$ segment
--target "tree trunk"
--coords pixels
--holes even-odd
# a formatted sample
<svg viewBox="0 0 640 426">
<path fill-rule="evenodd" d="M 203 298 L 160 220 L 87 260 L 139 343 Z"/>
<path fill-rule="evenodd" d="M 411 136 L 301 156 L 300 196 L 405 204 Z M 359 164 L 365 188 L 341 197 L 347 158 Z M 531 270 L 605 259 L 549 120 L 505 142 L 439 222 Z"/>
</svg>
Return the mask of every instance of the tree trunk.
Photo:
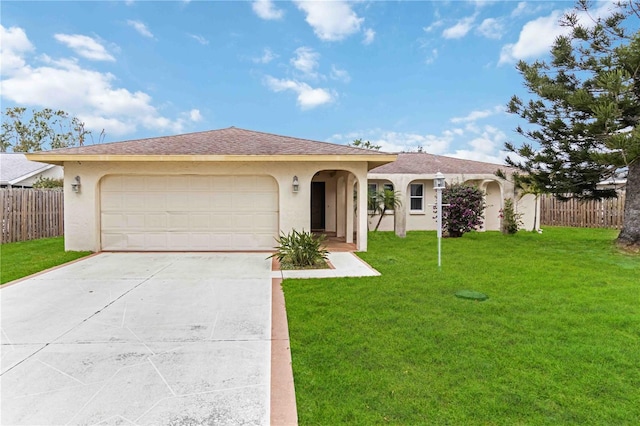
<svg viewBox="0 0 640 426">
<path fill-rule="evenodd" d="M 623 227 L 617 239 L 618 245 L 626 249 L 637 252 L 640 251 L 640 159 L 636 159 L 629 167 L 626 188 L 626 197 L 625 201 Z"/>
<path fill-rule="evenodd" d="M 385 206 L 380 214 L 380 217 L 374 230 L 374 232 L 378 231 L 378 229 L 380 225 L 386 211 L 386 206 Z"/>
</svg>

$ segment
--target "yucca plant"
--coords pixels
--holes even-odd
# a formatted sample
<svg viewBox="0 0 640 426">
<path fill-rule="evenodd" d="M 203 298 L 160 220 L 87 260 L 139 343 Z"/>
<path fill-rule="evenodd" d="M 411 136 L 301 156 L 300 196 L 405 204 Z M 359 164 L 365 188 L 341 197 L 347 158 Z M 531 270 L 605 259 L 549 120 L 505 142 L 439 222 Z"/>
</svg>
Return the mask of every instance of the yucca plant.
<svg viewBox="0 0 640 426">
<path fill-rule="evenodd" d="M 281 268 L 285 269 L 308 268 L 319 268 L 326 267 L 326 263 L 328 252 L 324 247 L 325 235 L 315 235 L 310 232 L 298 231 L 294 229 L 288 234 L 283 233 L 275 240 L 279 243 L 275 248 L 276 252 L 268 258 L 277 258 L 280 263 Z"/>
</svg>

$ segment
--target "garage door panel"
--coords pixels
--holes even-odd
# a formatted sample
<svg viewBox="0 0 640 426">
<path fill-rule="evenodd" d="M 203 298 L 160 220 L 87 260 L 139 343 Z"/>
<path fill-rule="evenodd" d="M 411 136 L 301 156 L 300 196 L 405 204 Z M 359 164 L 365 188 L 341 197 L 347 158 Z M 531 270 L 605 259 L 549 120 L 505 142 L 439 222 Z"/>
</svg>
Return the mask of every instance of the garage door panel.
<svg viewBox="0 0 640 426">
<path fill-rule="evenodd" d="M 277 184 L 273 178 L 262 176 L 107 176 L 101 183 L 102 225 L 102 245 L 104 250 L 267 250 L 272 248 L 278 232 L 278 195 Z"/>
<path fill-rule="evenodd" d="M 124 206 L 121 194 L 110 193 L 108 197 L 104 197 L 105 193 L 103 190 L 103 195 L 102 210 L 103 212 L 116 211 L 121 211 L 124 207 Z"/>
<path fill-rule="evenodd" d="M 254 231 L 267 232 L 278 228 L 278 217 L 277 213 L 270 213 L 266 214 L 255 214 L 253 217 Z"/>
<path fill-rule="evenodd" d="M 168 224 L 168 215 L 164 213 L 156 213 L 158 214 L 147 213 L 145 216 L 145 224 L 144 229 L 155 229 L 155 230 L 167 228 Z"/>
<path fill-rule="evenodd" d="M 191 213 L 189 220 L 189 225 L 190 229 L 196 231 L 206 229 L 211 229 L 211 220 L 212 218 L 210 214 L 199 214 Z"/>
<path fill-rule="evenodd" d="M 147 176 L 122 176 L 122 190 L 137 191 L 144 191 L 148 188 L 146 186 L 147 184 Z"/>
<path fill-rule="evenodd" d="M 167 206 L 167 196 L 165 193 L 157 192 L 151 192 L 153 193 L 131 194 L 134 196 L 136 195 L 144 199 L 144 211 L 159 211 L 166 210 Z"/>
<path fill-rule="evenodd" d="M 144 194 L 132 192 L 126 191 L 128 192 L 123 192 L 121 196 L 122 200 L 122 205 L 121 209 L 127 211 L 133 211 L 131 212 L 140 211 L 142 212 L 146 211 L 145 200 Z"/>
<path fill-rule="evenodd" d="M 179 213 L 171 212 L 168 216 L 168 231 L 184 231 L 189 230 L 189 223 L 190 215 L 187 213 Z"/>
<path fill-rule="evenodd" d="M 117 213 L 107 213 L 103 212 L 101 217 L 102 221 L 102 230 L 120 229 L 126 227 L 126 215 Z"/>
<path fill-rule="evenodd" d="M 228 212 L 231 210 L 232 202 L 232 193 L 229 192 L 225 193 L 213 193 L 211 198 L 212 206 L 212 211 L 224 212 Z"/>
<path fill-rule="evenodd" d="M 102 238 L 102 242 L 103 246 L 111 247 L 111 250 L 119 250 L 126 249 L 127 245 L 127 238 L 125 234 L 119 233 L 112 234 L 110 233 L 103 233 Z"/>
<path fill-rule="evenodd" d="M 233 218 L 234 216 L 229 213 L 215 213 L 211 215 L 210 230 L 213 232 L 220 232 L 225 233 L 233 228 Z"/>
</svg>

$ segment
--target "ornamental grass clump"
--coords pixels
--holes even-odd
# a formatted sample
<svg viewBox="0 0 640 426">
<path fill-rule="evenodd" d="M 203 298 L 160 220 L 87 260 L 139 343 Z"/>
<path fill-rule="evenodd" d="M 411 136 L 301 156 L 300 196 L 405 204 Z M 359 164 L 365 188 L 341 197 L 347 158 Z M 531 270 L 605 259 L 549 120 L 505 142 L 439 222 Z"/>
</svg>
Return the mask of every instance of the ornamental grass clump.
<svg viewBox="0 0 640 426">
<path fill-rule="evenodd" d="M 315 235 L 310 232 L 298 231 L 294 229 L 288 235 L 283 233 L 276 240 L 279 244 L 274 248 L 278 251 L 268 258 L 277 258 L 280 264 L 281 269 L 313 269 L 326 268 L 328 252 L 324 247 L 325 235 Z"/>
<path fill-rule="evenodd" d="M 443 227 L 448 233 L 448 237 L 460 237 L 465 233 L 481 228 L 483 224 L 483 213 L 486 206 L 484 199 L 484 193 L 477 187 L 473 185 L 464 183 L 455 183 L 445 187 L 442 194 L 443 204 Z"/>
</svg>

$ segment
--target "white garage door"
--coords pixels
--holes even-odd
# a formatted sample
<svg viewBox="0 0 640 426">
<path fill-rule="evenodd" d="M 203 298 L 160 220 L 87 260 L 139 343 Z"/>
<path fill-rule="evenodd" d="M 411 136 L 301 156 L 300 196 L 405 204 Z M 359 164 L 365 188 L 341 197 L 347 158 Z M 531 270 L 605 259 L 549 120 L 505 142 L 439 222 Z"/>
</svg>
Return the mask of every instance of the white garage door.
<svg viewBox="0 0 640 426">
<path fill-rule="evenodd" d="M 274 237 L 278 236 L 278 194 L 276 181 L 270 176 L 203 176 L 197 175 L 141 176 L 115 175 L 105 177 L 101 183 L 101 233 L 102 249 L 112 251 L 183 251 L 214 250 L 219 251 L 242 250 L 270 250 L 275 244 Z"/>
</svg>

